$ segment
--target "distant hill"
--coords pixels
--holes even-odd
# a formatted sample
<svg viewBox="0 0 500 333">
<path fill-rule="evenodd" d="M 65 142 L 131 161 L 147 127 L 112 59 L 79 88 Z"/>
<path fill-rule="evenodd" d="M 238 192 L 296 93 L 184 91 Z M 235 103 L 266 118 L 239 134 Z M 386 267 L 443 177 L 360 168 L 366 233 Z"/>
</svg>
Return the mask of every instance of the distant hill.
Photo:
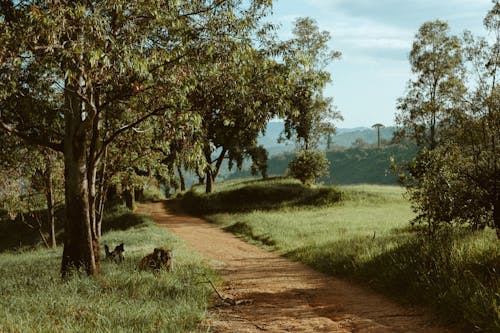
<svg viewBox="0 0 500 333">
<path fill-rule="evenodd" d="M 377 130 L 372 128 L 360 127 L 355 128 L 338 128 L 337 133 L 333 138 L 333 147 L 351 147 L 357 139 L 361 139 L 368 144 L 377 144 Z M 284 129 L 284 122 L 269 122 L 264 135 L 259 136 L 258 140 L 258 144 L 264 146 L 268 151 L 270 156 L 287 151 L 293 151 L 297 148 L 293 142 L 279 143 L 277 141 Z M 381 139 L 390 140 L 392 138 L 395 127 L 387 127 L 381 129 Z M 326 147 L 326 143 L 323 142 L 319 148 L 324 150 Z"/>
<path fill-rule="evenodd" d="M 387 146 L 380 149 L 373 149 L 377 142 L 377 129 L 362 127 L 355 128 L 338 128 L 337 133 L 333 138 L 333 149 L 326 154 L 331 164 L 330 177 L 322 180 L 326 184 L 353 184 L 358 183 L 391 184 L 397 183 L 397 177 L 386 172 L 390 169 L 389 157 L 393 156 L 398 160 L 404 159 L 409 161 L 415 154 L 417 149 L 406 146 Z M 296 147 L 294 142 L 277 143 L 278 139 L 284 128 L 284 122 L 269 122 L 264 135 L 259 135 L 258 144 L 263 145 L 269 153 L 268 175 L 282 175 L 286 174 L 288 162 L 293 158 Z M 243 162 L 243 171 L 237 171 L 235 167 L 229 171 L 227 160 L 223 162 L 217 181 L 246 177 L 251 177 L 249 170 L 251 163 L 248 159 Z M 387 140 L 392 138 L 395 127 L 381 128 L 381 138 Z M 185 176 L 187 185 L 195 184 L 198 180 L 194 174 L 187 172 Z M 357 139 L 361 139 L 367 147 L 352 146 Z M 326 144 L 322 143 L 318 149 L 326 151 Z"/>
<path fill-rule="evenodd" d="M 374 148 L 351 148 L 342 150 L 328 151 L 326 156 L 330 162 L 329 176 L 320 180 L 326 184 L 358 184 L 362 183 L 375 184 L 397 184 L 398 181 L 397 176 L 391 173 L 390 157 L 392 157 L 398 162 L 410 161 L 415 155 L 417 151 L 416 147 L 412 145 L 391 145 L 380 149 Z M 273 176 L 281 176 L 287 173 L 288 162 L 294 158 L 295 152 L 285 152 L 274 156 L 269 159 L 268 175 Z M 226 177 L 229 179 L 251 177 L 250 173 L 247 169 L 246 171 L 236 172 Z"/>
</svg>

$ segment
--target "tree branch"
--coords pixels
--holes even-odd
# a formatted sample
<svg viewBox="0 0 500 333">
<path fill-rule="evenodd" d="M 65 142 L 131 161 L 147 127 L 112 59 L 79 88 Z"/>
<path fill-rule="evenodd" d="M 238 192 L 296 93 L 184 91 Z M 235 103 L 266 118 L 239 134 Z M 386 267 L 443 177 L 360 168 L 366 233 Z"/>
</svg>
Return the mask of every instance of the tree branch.
<svg viewBox="0 0 500 333">
<path fill-rule="evenodd" d="M 109 138 L 104 141 L 101 150 L 98 155 L 98 156 L 102 155 L 102 153 L 106 147 L 116 139 L 119 135 L 132 128 L 135 127 L 144 121 L 153 116 L 171 107 L 172 106 L 164 106 L 160 108 L 158 108 L 146 114 L 132 122 L 124 126 L 123 126 L 112 134 Z"/>
<path fill-rule="evenodd" d="M 35 144 L 36 145 L 45 147 L 50 148 L 57 151 L 62 152 L 64 151 L 64 143 L 57 143 L 49 141 L 40 136 L 34 137 L 22 132 L 17 130 L 14 126 L 6 123 L 0 120 L 0 126 L 7 132 L 14 135 L 31 144 Z"/>
</svg>

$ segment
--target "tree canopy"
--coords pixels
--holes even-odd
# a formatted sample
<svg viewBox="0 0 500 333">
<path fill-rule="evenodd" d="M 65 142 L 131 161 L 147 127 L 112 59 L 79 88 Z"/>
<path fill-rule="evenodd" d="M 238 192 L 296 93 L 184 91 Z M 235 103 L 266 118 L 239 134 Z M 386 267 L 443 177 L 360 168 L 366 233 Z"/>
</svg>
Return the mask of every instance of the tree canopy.
<svg viewBox="0 0 500 333">
<path fill-rule="evenodd" d="M 487 226 L 494 228 L 500 239 L 500 150 L 500 91 L 497 83 L 500 60 L 500 3 L 494 0 L 493 7 L 486 16 L 484 25 L 494 38 L 488 40 L 474 36 L 466 31 L 461 39 L 446 35 L 447 27 L 444 23 L 437 21 L 424 24 L 417 35 L 410 58 L 414 69 L 418 69 L 419 79 L 410 83 L 410 89 L 406 97 L 400 100 L 398 119 L 405 130 L 421 144 L 421 150 L 414 161 L 407 166 L 408 173 L 403 177 L 419 222 L 426 222 L 433 229 L 445 224 L 465 224 L 481 229 Z"/>
<path fill-rule="evenodd" d="M 197 84 L 191 72 L 192 65 L 200 63 L 200 59 L 213 52 L 215 46 L 210 36 L 219 36 L 223 42 L 241 31 L 254 28 L 270 4 L 267 0 L 243 1 L 234 0 L 216 1 L 176 1 L 172 2 L 152 1 L 139 2 L 119 1 L 1 1 L 0 27 L 2 31 L 0 54 L 0 124 L 3 131 L 16 135 L 31 145 L 45 146 L 63 153 L 65 169 L 65 195 L 66 217 L 64 249 L 61 269 L 64 277 L 73 268 L 83 268 L 89 274 L 99 273 L 99 221 L 96 215 L 96 200 L 101 197 L 96 191 L 105 188 L 98 183 L 106 182 L 105 173 L 97 171 L 105 165 L 102 160 L 119 151 L 107 148 L 125 138 L 127 131 L 144 131 L 140 126 L 149 122 L 166 130 L 165 140 L 191 135 L 193 130 L 189 123 L 201 117 L 188 104 L 187 95 Z"/>
</svg>

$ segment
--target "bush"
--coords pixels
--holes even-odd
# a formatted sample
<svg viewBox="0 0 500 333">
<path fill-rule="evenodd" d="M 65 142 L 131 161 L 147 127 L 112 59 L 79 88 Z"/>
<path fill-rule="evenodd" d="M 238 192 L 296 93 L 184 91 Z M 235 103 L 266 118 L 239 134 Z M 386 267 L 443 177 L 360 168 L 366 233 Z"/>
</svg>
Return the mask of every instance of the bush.
<svg viewBox="0 0 500 333">
<path fill-rule="evenodd" d="M 299 152 L 293 160 L 288 163 L 290 177 L 291 176 L 299 180 L 304 184 L 309 185 L 314 182 L 315 179 L 328 175 L 329 162 L 324 152 L 304 150 Z"/>
</svg>

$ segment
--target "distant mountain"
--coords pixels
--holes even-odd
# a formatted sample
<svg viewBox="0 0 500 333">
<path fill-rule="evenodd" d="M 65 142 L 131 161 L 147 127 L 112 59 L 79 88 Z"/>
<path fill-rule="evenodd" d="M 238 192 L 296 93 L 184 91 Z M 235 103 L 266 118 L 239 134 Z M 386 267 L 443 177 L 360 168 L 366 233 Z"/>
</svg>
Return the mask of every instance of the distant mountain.
<svg viewBox="0 0 500 333">
<path fill-rule="evenodd" d="M 333 138 L 333 147 L 351 147 L 357 139 L 361 139 L 364 143 L 371 144 L 377 144 L 377 130 L 372 128 L 362 127 L 358 127 L 354 128 L 337 128 L 337 133 Z M 260 135 L 258 139 L 258 144 L 264 146 L 268 151 L 270 156 L 280 153 L 290 151 L 294 151 L 296 147 L 294 142 L 277 143 L 277 141 L 284 129 L 284 123 L 276 121 L 277 122 L 269 122 L 264 135 Z M 388 140 L 392 138 L 395 127 L 387 127 L 381 129 L 381 138 Z M 327 144 L 323 142 L 320 146 L 320 149 L 325 149 Z"/>
</svg>

